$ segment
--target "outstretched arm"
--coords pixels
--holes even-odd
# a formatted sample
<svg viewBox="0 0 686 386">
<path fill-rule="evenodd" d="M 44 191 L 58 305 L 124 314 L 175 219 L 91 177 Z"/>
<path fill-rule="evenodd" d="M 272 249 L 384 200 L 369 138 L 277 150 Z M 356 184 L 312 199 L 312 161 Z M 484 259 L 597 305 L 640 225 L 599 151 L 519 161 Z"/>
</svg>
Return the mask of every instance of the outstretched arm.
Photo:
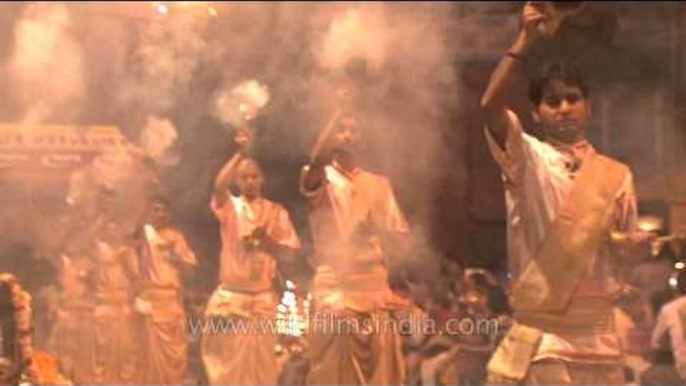
<svg viewBox="0 0 686 386">
<path fill-rule="evenodd" d="M 231 158 L 222 168 L 215 179 L 214 186 L 214 195 L 217 205 L 222 207 L 226 200 L 226 193 L 233 183 L 236 175 L 237 168 L 241 161 L 246 158 L 246 155 L 252 142 L 252 138 L 249 129 L 239 129 L 233 139 L 238 147 L 237 151 Z"/>
<path fill-rule="evenodd" d="M 551 2 L 528 2 L 525 6 L 522 13 L 522 27 L 515 41 L 503 57 L 492 74 L 486 90 L 481 100 L 481 105 L 487 125 L 489 131 L 500 147 L 504 148 L 506 142 L 508 121 L 507 116 L 507 100 L 511 95 L 516 86 L 522 82 L 521 67 L 530 49 L 543 35 L 538 26 L 545 21 L 548 31 L 552 34 L 556 29 L 560 22 L 550 16 L 555 14 Z"/>
<path fill-rule="evenodd" d="M 321 132 L 310 153 L 308 166 L 303 177 L 303 186 L 306 191 L 312 191 L 317 189 L 322 183 L 325 177 L 324 170 L 330 150 L 331 140 L 335 131 L 336 123 L 341 116 L 342 110 L 339 108 Z"/>
</svg>

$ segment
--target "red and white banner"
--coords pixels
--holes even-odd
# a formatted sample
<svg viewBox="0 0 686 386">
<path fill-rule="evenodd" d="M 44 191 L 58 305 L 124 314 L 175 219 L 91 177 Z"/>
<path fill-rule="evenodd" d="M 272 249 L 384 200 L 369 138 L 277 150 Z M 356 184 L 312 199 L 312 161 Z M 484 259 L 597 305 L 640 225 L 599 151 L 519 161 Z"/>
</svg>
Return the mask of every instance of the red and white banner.
<svg viewBox="0 0 686 386">
<path fill-rule="evenodd" d="M 113 150 L 127 146 L 128 142 L 117 127 L 111 126 L 94 126 L 82 127 L 63 125 L 43 125 L 35 126 L 12 124 L 0 124 L 0 172 L 69 172 L 75 169 L 89 164 L 95 156 L 106 150 Z"/>
</svg>

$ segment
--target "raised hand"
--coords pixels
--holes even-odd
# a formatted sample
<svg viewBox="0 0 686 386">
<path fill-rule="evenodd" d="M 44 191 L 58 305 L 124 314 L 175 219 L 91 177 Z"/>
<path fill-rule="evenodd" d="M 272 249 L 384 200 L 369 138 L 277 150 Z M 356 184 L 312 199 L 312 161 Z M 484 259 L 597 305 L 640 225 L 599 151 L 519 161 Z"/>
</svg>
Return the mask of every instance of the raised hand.
<svg viewBox="0 0 686 386">
<path fill-rule="evenodd" d="M 522 30 L 528 39 L 532 41 L 536 40 L 542 37 L 547 38 L 553 37 L 560 25 L 562 20 L 562 14 L 548 1 L 531 1 L 526 3 L 522 13 Z"/>
<path fill-rule="evenodd" d="M 238 149 L 241 154 L 247 154 L 251 147 L 253 139 L 251 130 L 248 128 L 241 128 L 236 130 L 234 137 L 234 141 Z"/>
</svg>

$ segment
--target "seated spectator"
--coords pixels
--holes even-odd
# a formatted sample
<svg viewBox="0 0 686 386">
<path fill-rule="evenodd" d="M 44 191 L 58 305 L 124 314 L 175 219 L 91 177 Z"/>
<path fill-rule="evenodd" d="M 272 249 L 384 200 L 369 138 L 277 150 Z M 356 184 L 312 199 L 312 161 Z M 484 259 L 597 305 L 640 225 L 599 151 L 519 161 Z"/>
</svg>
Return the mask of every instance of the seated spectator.
<svg viewBox="0 0 686 386">
<path fill-rule="evenodd" d="M 653 359 L 654 365 L 641 374 L 641 385 L 674 385 L 686 383 L 686 271 L 682 270 L 677 278 L 676 290 L 680 296 L 664 305 L 660 311 L 651 339 L 651 347 L 658 352 Z M 673 360 L 670 360 L 668 356 L 660 355 L 660 350 L 670 349 Z"/>
</svg>

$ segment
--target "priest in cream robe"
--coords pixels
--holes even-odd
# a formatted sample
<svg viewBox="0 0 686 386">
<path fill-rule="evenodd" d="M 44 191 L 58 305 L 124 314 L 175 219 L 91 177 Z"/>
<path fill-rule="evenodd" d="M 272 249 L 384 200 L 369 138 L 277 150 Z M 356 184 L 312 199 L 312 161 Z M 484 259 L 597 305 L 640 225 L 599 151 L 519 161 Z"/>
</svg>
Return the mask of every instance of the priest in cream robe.
<svg viewBox="0 0 686 386">
<path fill-rule="evenodd" d="M 148 220 L 141 231 L 142 239 L 139 244 L 140 277 L 135 305 L 138 312 L 139 330 L 141 383 L 155 385 L 165 384 L 174 385 L 183 384 L 187 369 L 187 331 L 185 323 L 186 316 L 183 306 L 183 279 L 197 264 L 196 256 L 181 231 L 172 226 L 168 200 L 161 196 L 156 196 L 151 199 Z"/>
<path fill-rule="evenodd" d="M 356 385 L 377 384 L 394 385 L 403 383 L 405 371 L 399 333 L 393 326 L 393 312 L 409 306 L 408 301 L 393 293 L 389 286 L 388 276 L 389 262 L 388 248 L 392 245 L 401 248 L 409 243 L 409 227 L 399 206 L 388 178 L 370 172 L 359 166 L 356 156 L 362 139 L 360 124 L 356 116 L 340 109 L 320 136 L 312 151 L 309 164 L 302 171 L 301 190 L 310 203 L 310 222 L 315 248 L 316 269 L 313 286 L 313 292 L 316 316 L 310 327 L 308 356 L 311 363 L 307 384 L 339 384 Z"/>
<path fill-rule="evenodd" d="M 275 351 L 277 340 L 275 325 L 277 298 L 273 283 L 279 261 L 289 262 L 300 247 L 300 243 L 288 213 L 283 206 L 262 196 L 263 174 L 257 163 L 246 155 L 251 138 L 249 131 L 240 131 L 235 140 L 239 149 L 221 170 L 216 179 L 210 206 L 220 224 L 222 246 L 219 271 L 219 285 L 208 302 L 205 314 L 207 320 L 214 320 L 226 327 L 221 331 L 204 331 L 202 342 L 202 356 L 209 383 L 213 385 L 276 385 L 279 371 Z M 233 184 L 237 184 L 239 195 L 232 195 L 230 189 Z"/>
<path fill-rule="evenodd" d="M 529 96 L 534 120 L 542 129 L 541 140 L 526 133 L 517 115 L 509 109 L 506 100 L 518 83 L 531 48 L 546 35 L 553 35 L 562 20 L 558 12 L 549 2 L 529 2 L 524 6 L 522 30 L 495 70 L 481 102 L 487 126 L 486 134 L 490 150 L 501 168 L 506 195 L 509 263 L 512 276 L 511 300 L 515 322 L 490 360 L 488 367 L 488 383 L 560 384 L 620 384 L 624 382 L 623 349 L 615 328 L 613 301 L 622 293 L 622 281 L 618 274 L 620 265 L 631 264 L 629 257 L 641 255 L 617 252 L 647 241 L 647 236 L 635 232 L 637 215 L 632 173 L 626 165 L 598 153 L 586 136 L 591 110 L 589 88 L 582 74 L 570 64 L 556 63 L 548 65 L 529 81 Z"/>
<path fill-rule="evenodd" d="M 94 335 L 94 356 L 95 364 L 92 379 L 86 382 L 92 384 L 134 384 L 139 382 L 137 364 L 138 354 L 135 345 L 135 336 L 133 310 L 134 289 L 138 273 L 138 262 L 134 247 L 127 241 L 121 228 L 116 222 L 106 219 L 94 241 L 92 279 L 94 284 L 93 293 L 95 301 L 93 312 Z M 89 350 L 88 342 L 83 342 L 83 350 Z M 87 362 L 84 366 L 90 366 Z"/>
</svg>

